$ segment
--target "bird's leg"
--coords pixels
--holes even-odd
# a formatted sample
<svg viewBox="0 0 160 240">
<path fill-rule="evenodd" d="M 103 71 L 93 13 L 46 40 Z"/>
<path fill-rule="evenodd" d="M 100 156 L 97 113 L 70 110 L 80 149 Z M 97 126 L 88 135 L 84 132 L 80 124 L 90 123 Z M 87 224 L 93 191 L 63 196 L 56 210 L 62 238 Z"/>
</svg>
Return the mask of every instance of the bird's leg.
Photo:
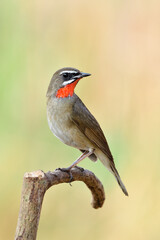
<svg viewBox="0 0 160 240">
<path fill-rule="evenodd" d="M 93 150 L 89 151 L 85 151 L 77 160 L 72 163 L 72 165 L 67 168 L 70 172 L 71 168 L 75 167 L 77 164 L 87 157 L 88 157 L 95 151 Z"/>
<path fill-rule="evenodd" d="M 87 157 L 89 157 L 92 153 L 93 155 L 94 149 L 90 150 L 92 151 L 85 151 L 77 160 L 73 162 L 73 164 L 66 168 L 59 168 L 59 170 L 69 173 L 70 177 L 70 183 L 73 179 L 73 177 L 71 173 L 71 169 L 74 167 L 80 162 Z"/>
</svg>

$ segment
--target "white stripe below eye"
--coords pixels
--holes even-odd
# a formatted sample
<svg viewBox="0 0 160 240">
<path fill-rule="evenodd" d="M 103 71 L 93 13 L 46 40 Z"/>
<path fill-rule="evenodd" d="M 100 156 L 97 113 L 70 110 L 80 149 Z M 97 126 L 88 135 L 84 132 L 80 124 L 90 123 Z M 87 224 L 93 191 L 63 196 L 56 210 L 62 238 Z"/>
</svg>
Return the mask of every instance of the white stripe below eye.
<svg viewBox="0 0 160 240">
<path fill-rule="evenodd" d="M 75 79 L 70 79 L 72 80 L 65 81 L 61 84 L 64 86 L 65 86 L 75 81 Z"/>
<path fill-rule="evenodd" d="M 63 73 L 77 73 L 77 71 L 71 70 L 65 70 L 61 72 L 60 73 L 61 76 Z"/>
</svg>

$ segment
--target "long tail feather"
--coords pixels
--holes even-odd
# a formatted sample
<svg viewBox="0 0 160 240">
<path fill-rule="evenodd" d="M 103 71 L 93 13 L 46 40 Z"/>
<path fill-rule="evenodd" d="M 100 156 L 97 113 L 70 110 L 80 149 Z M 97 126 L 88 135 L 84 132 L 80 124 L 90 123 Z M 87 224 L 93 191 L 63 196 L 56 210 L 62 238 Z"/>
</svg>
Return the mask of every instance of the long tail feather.
<svg viewBox="0 0 160 240">
<path fill-rule="evenodd" d="M 128 195 L 128 193 L 125 186 L 124 185 L 121 179 L 119 174 L 114 165 L 109 166 L 111 167 L 111 170 L 117 181 L 122 190 L 127 197 Z"/>
</svg>

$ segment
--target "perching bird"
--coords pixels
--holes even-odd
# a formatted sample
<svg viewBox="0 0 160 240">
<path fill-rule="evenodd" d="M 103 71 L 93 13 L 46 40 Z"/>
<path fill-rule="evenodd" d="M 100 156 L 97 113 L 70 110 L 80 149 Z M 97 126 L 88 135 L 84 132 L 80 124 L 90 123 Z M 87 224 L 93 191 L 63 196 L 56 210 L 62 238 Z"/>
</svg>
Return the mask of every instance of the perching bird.
<svg viewBox="0 0 160 240">
<path fill-rule="evenodd" d="M 81 161 L 88 156 L 92 161 L 100 160 L 104 165 L 115 177 L 124 194 L 128 196 L 128 193 L 123 183 L 115 166 L 113 157 L 105 137 L 101 128 L 98 122 L 86 107 L 78 96 L 74 93 L 74 89 L 77 84 L 81 78 L 86 77 L 92 75 L 90 74 L 81 72 L 77 69 L 73 68 L 62 68 L 54 73 L 49 85 L 47 93 L 47 115 L 49 126 L 54 135 L 58 138 L 64 143 L 68 145 L 76 148 L 80 150 L 83 154 L 69 167 L 65 170 L 69 171 Z"/>
</svg>

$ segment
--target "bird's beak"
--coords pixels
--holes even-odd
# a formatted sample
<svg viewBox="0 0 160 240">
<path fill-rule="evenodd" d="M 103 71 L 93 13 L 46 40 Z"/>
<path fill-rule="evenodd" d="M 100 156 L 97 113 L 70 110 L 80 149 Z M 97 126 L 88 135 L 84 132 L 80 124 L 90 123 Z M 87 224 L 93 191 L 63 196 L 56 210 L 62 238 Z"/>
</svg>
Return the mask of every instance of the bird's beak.
<svg viewBox="0 0 160 240">
<path fill-rule="evenodd" d="M 80 79 L 84 77 L 90 76 L 92 74 L 81 72 L 80 73 L 80 74 L 73 77 L 74 80 Z"/>
<path fill-rule="evenodd" d="M 81 78 L 86 77 L 92 75 L 88 73 L 81 72 L 80 77 Z"/>
</svg>

